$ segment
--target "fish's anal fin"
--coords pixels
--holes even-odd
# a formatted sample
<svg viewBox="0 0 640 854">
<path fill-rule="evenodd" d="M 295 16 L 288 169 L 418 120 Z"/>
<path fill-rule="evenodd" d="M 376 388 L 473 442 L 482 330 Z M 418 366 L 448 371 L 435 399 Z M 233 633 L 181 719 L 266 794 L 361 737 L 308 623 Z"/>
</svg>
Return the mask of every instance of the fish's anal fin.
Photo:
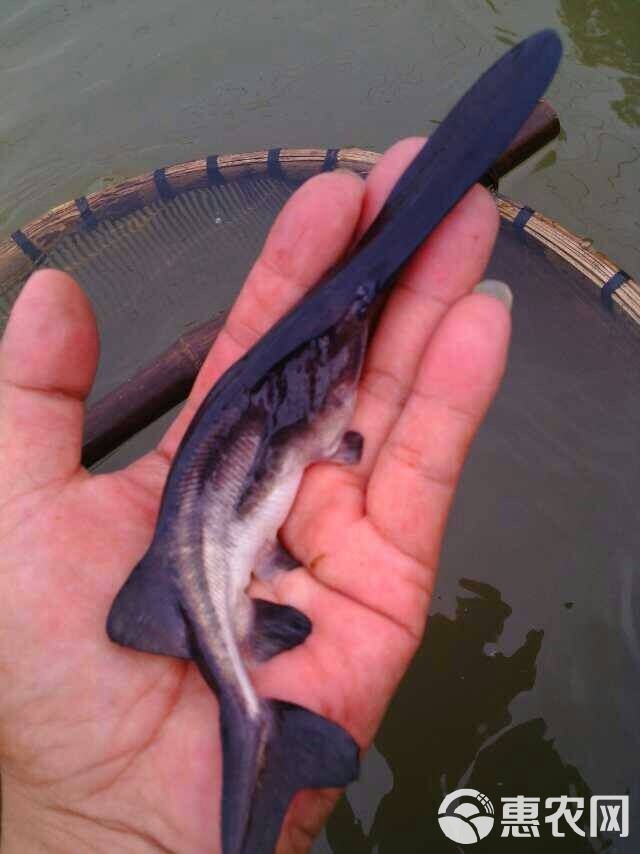
<svg viewBox="0 0 640 854">
<path fill-rule="evenodd" d="M 266 543 L 261 550 L 253 573 L 262 580 L 267 581 L 271 581 L 277 572 L 284 571 L 288 571 L 300 567 L 302 564 L 276 539 L 275 541 Z"/>
<path fill-rule="evenodd" d="M 242 854 L 254 854 L 258 852 L 275 850 L 281 827 L 288 805 L 298 790 L 310 788 L 343 787 L 357 779 L 359 771 L 359 747 L 352 737 L 340 726 L 299 706 L 285 702 L 271 700 L 269 704 L 273 714 L 265 766 L 257 785 L 249 821 L 248 830 L 242 848 Z"/>
<path fill-rule="evenodd" d="M 364 445 L 364 436 L 357 431 L 349 430 L 343 436 L 337 451 L 329 458 L 333 462 L 346 465 L 355 465 L 359 463 L 362 457 Z"/>
<path fill-rule="evenodd" d="M 148 552 L 136 566 L 113 602 L 107 620 L 107 635 L 116 643 L 141 651 L 187 659 L 192 657 L 187 629 L 180 606 L 179 596 L 172 578 L 161 562 L 156 563 Z"/>
<path fill-rule="evenodd" d="M 264 662 L 281 652 L 289 650 L 304 642 L 312 628 L 312 623 L 306 615 L 292 606 L 283 605 L 256 598 L 253 602 L 254 612 L 253 625 L 249 642 L 249 652 L 255 662 Z"/>
</svg>

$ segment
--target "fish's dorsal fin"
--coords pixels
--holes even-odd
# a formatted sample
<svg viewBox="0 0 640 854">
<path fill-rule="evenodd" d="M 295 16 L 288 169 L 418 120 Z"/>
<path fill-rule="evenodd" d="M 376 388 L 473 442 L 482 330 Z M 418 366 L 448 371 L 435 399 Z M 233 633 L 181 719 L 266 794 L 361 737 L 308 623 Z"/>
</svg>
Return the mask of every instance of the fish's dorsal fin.
<svg viewBox="0 0 640 854">
<path fill-rule="evenodd" d="M 111 640 L 117 643 L 140 651 L 188 659 L 192 657 L 187 629 L 181 608 L 179 593 L 172 573 L 161 560 L 154 559 L 153 552 L 149 551 L 135 568 L 113 602 L 107 621 L 107 633 Z"/>
</svg>

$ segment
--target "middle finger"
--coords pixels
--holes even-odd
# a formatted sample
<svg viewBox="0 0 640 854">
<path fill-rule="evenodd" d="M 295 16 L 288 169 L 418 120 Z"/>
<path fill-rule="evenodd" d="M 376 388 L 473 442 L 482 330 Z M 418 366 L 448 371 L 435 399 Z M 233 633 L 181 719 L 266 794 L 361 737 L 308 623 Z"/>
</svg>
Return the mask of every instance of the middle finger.
<svg viewBox="0 0 640 854">
<path fill-rule="evenodd" d="M 496 206 L 488 191 L 475 185 L 461 200 L 420 248 L 395 283 L 376 329 L 365 360 L 352 427 L 365 435 L 364 454 L 357 473 L 365 478 L 372 469 L 380 449 L 406 401 L 416 376 L 422 355 L 434 331 L 451 306 L 470 291 L 481 278 L 488 263 L 498 229 L 499 217 Z M 390 189 L 419 147 L 418 140 L 405 140 L 392 147 L 380 163 L 380 173 L 371 175 L 372 187 L 367 186 L 367 195 Z"/>
</svg>

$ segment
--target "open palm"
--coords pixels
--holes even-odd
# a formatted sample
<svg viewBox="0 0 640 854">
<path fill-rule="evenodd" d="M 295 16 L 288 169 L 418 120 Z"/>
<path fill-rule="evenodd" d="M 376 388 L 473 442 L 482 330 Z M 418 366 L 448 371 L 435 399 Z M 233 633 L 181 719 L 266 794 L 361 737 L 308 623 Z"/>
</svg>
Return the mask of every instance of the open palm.
<svg viewBox="0 0 640 854">
<path fill-rule="evenodd" d="M 304 184 L 283 210 L 194 386 L 190 400 L 157 449 L 119 473 L 94 477 L 79 466 L 84 403 L 97 363 L 97 336 L 91 311 L 79 288 L 61 272 L 43 271 L 32 277 L 17 301 L 0 350 L 0 744 L 3 790 L 2 851 L 210 851 L 218 849 L 220 766 L 216 701 L 193 664 L 116 647 L 105 636 L 105 619 L 114 596 L 150 541 L 168 466 L 188 422 L 211 384 L 328 269 L 370 222 L 393 183 L 422 142 L 408 139 L 389 150 L 365 184 L 351 174 L 322 175 Z M 302 568 L 277 576 L 270 588 L 254 583 L 260 596 L 296 606 L 311 618 L 314 631 L 303 645 L 253 670 L 259 693 L 295 702 L 340 723 L 366 749 L 422 635 L 445 521 L 466 450 L 497 387 L 504 366 L 509 329 L 508 312 L 495 298 L 469 293 L 484 271 L 496 235 L 498 216 L 490 196 L 477 186 L 464 198 L 406 268 L 392 294 L 368 352 L 353 427 L 365 435 L 363 460 L 353 468 L 324 463 L 309 468 L 281 537 Z M 300 792 L 289 811 L 278 850 L 303 852 L 319 829 L 338 793 Z"/>
</svg>

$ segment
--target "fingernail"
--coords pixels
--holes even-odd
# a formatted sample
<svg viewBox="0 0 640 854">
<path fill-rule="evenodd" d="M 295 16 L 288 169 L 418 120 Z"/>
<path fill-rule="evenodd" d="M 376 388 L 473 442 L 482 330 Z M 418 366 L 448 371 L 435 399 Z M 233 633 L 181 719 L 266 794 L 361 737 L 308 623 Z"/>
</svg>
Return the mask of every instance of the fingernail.
<svg viewBox="0 0 640 854">
<path fill-rule="evenodd" d="M 513 295 L 511 290 L 505 282 L 493 279 L 487 279 L 482 281 L 473 289 L 475 293 L 481 293 L 492 297 L 498 300 L 511 312 L 513 301 Z"/>
<path fill-rule="evenodd" d="M 360 178 L 357 172 L 349 168 L 342 166 L 340 166 L 332 170 L 332 174 L 346 174 L 354 176 Z"/>
</svg>

